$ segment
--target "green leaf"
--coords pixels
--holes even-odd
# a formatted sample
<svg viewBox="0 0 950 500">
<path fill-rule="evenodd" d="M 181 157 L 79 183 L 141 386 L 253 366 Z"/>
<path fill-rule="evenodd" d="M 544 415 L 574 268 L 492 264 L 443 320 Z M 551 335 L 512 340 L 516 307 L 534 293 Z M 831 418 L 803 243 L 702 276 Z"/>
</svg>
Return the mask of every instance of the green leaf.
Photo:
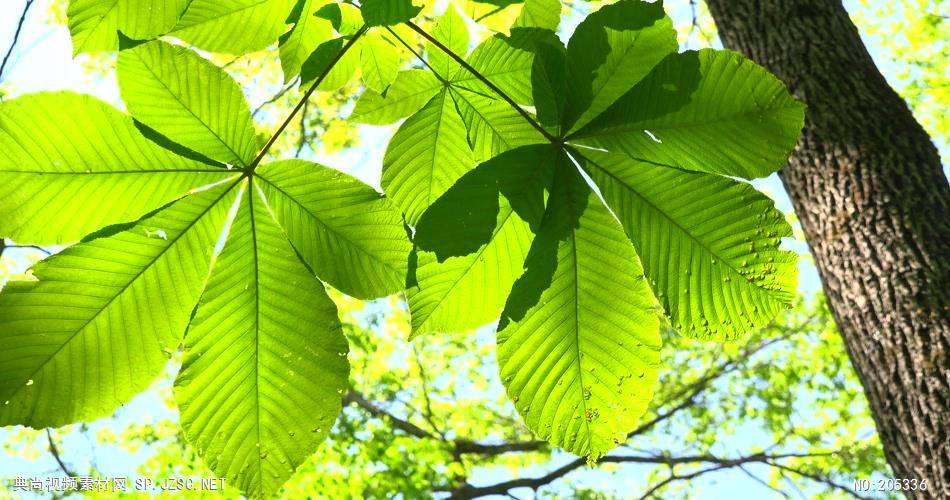
<svg viewBox="0 0 950 500">
<path fill-rule="evenodd" d="M 633 159 L 689 170 L 748 178 L 764 177 L 779 169 L 796 143 L 804 121 L 804 106 L 791 97 L 782 82 L 759 66 L 738 54 L 730 51 L 702 50 L 670 55 L 645 78 L 598 118 L 571 136 L 570 141 L 628 154 Z"/>
<path fill-rule="evenodd" d="M 500 208 L 498 196 L 503 195 L 521 219 L 529 223 L 533 229 L 539 224 L 544 212 L 546 192 L 549 188 L 552 161 L 557 152 L 550 144 L 523 146 L 499 155 L 481 164 L 463 176 L 422 215 L 417 226 L 414 241 L 420 249 L 436 253 L 440 262 L 451 257 L 468 255 L 475 252 L 492 238 Z"/>
<path fill-rule="evenodd" d="M 48 244 L 72 242 L 105 225 L 134 221 L 151 210 L 176 199 L 193 189 L 222 180 L 235 174 L 222 168 L 188 160 L 154 144 L 143 136 L 130 118 L 95 98 L 66 92 L 27 95 L 0 103 L 0 214 L 0 234 L 25 243 Z"/>
<path fill-rule="evenodd" d="M 258 185 L 267 196 L 268 204 L 296 250 L 321 279 L 346 294 L 363 299 L 376 298 L 400 291 L 405 287 L 408 269 L 408 256 L 412 249 L 398 209 L 392 203 L 368 186 L 350 176 L 317 164 L 299 160 L 287 160 L 268 164 L 257 170 L 260 181 Z"/>
<path fill-rule="evenodd" d="M 402 210 L 409 224 L 415 224 L 423 212 L 460 177 L 474 166 L 472 151 L 467 143 L 465 126 L 448 91 L 444 90 L 429 101 L 425 107 L 404 122 L 390 140 L 383 160 L 382 186 L 389 196 Z"/>
<path fill-rule="evenodd" d="M 380 34 L 371 32 L 362 37 L 359 42 L 361 50 L 361 65 L 363 72 L 363 80 L 367 87 L 382 94 L 395 79 L 399 73 L 400 57 L 396 48 L 390 41 Z"/>
<path fill-rule="evenodd" d="M 539 224 L 544 211 L 544 192 L 550 185 L 549 167 L 556 151 L 549 144 L 523 147 L 502 154 L 480 165 L 460 178 L 422 217 L 416 229 L 418 267 L 416 271 L 417 286 L 407 292 L 412 320 L 413 337 L 430 332 L 461 331 L 479 326 L 497 318 L 513 283 L 521 273 L 524 260 L 532 239 L 531 227 Z"/>
<path fill-rule="evenodd" d="M 74 56 L 84 52 L 90 52 L 114 50 L 118 48 L 118 9 L 119 0 L 70 0 L 67 10 L 67 23 L 72 39 Z"/>
<path fill-rule="evenodd" d="M 431 31 L 432 36 L 453 52 L 463 58 L 468 53 L 469 41 L 469 32 L 464 20 L 452 5 L 449 5 L 445 12 L 435 23 Z M 426 58 L 433 71 L 438 75 L 447 80 L 451 78 L 461 69 L 460 65 L 447 54 L 431 43 L 426 44 Z"/>
<path fill-rule="evenodd" d="M 411 0 L 363 0 L 361 3 L 361 13 L 367 26 L 390 26 L 402 23 L 408 21 L 417 15 L 423 8 L 414 6 Z"/>
<path fill-rule="evenodd" d="M 587 17 L 577 28 L 568 45 L 568 81 L 566 86 L 568 99 L 568 113 L 564 129 L 579 128 L 600 114 L 644 77 L 668 54 L 676 52 L 678 47 L 676 34 L 670 18 L 666 16 L 662 3 L 648 3 L 637 0 L 622 0 L 605 7 Z"/>
<path fill-rule="evenodd" d="M 472 146 L 475 161 L 483 161 L 523 145 L 543 143 L 547 140 L 504 100 L 490 98 L 478 93 L 454 87 L 450 92 L 468 132 L 468 142 Z"/>
<path fill-rule="evenodd" d="M 78 421 L 88 421 L 108 414 L 149 385 L 164 368 L 171 353 L 177 348 L 208 273 L 212 250 L 234 197 L 227 196 L 230 186 L 222 186 L 186 197 L 123 231 L 75 245 L 35 265 L 32 271 L 39 281 L 9 283 L 0 294 L 0 425 L 22 424 L 36 428 L 55 427 Z"/>
<path fill-rule="evenodd" d="M 780 238 L 792 235 L 791 228 L 770 199 L 747 184 L 716 175 L 688 172 L 635 161 L 624 155 L 585 150 L 578 152 L 584 166 L 623 225 L 638 251 L 662 305 L 668 311 L 674 327 L 690 337 L 723 340 L 733 339 L 772 320 L 779 312 L 789 307 L 795 296 L 797 271 L 795 253 L 779 249 Z"/>
<path fill-rule="evenodd" d="M 140 45 L 132 49 L 121 52 L 118 59 L 118 74 L 120 93 L 130 112 L 134 117 L 170 139 L 209 157 L 230 164 L 244 166 L 250 164 L 257 152 L 258 144 L 249 110 L 240 87 L 227 73 L 190 50 L 157 41 Z"/>
<path fill-rule="evenodd" d="M 302 264 L 258 194 L 246 192 L 222 251 L 218 256 L 185 341 L 185 358 L 174 387 L 184 432 L 207 466 L 249 497 L 272 497 L 300 464 L 310 457 L 327 435 L 341 409 L 341 394 L 348 384 L 347 344 L 337 313 L 322 284 Z"/>
<path fill-rule="evenodd" d="M 332 27 L 330 23 L 315 17 L 315 13 L 327 4 L 328 0 L 298 0 L 288 20 L 294 27 L 289 31 L 281 36 L 279 40 L 279 56 L 285 84 L 298 75 L 304 62 L 319 45 L 332 37 Z"/>
<path fill-rule="evenodd" d="M 561 5 L 560 0 L 525 0 L 520 14 L 513 27 L 536 27 L 556 31 L 560 23 Z"/>
<path fill-rule="evenodd" d="M 563 154 L 558 157 L 555 183 L 537 236 L 525 261 L 525 272 L 514 285 L 500 322 L 497 337 L 500 374 L 510 397 L 527 425 L 540 437 L 575 454 L 595 460 L 626 439 L 648 406 L 658 374 L 660 338 L 654 299 L 643 274 L 636 254 L 617 222 Z"/>
<path fill-rule="evenodd" d="M 332 3 L 320 8 L 315 15 L 319 17 L 330 21 L 335 29 L 340 35 L 347 36 L 355 34 L 364 23 L 359 8 L 349 4 L 343 3 Z"/>
<path fill-rule="evenodd" d="M 535 50 L 535 55 L 531 77 L 533 97 L 539 123 L 553 130 L 557 135 L 561 135 L 562 124 L 565 120 L 568 90 L 566 51 L 559 40 L 550 40 L 539 42 Z"/>
<path fill-rule="evenodd" d="M 132 39 L 150 39 L 165 33 L 175 25 L 188 4 L 188 0 L 168 0 L 160 2 L 153 0 L 70 0 L 67 11 L 68 25 L 72 38 L 74 55 L 84 52 L 109 51 L 117 50 L 119 46 L 117 32 L 120 31 Z"/>
<path fill-rule="evenodd" d="M 489 241 L 472 254 L 449 258 L 440 263 L 435 253 L 419 251 L 416 275 L 418 285 L 406 291 L 411 314 L 412 337 L 431 332 L 455 332 L 475 328 L 498 319 L 513 282 L 520 276 L 524 260 L 531 242 L 531 233 L 527 224 L 518 216 L 507 202 L 501 201 L 494 230 Z"/>
<path fill-rule="evenodd" d="M 515 28 L 509 37 L 499 34 L 487 39 L 472 51 L 467 60 L 470 65 L 510 97 L 518 104 L 533 105 L 531 77 L 535 48 L 539 40 L 552 35 L 550 31 L 537 29 Z M 490 95 L 495 95 L 493 91 L 481 82 L 470 72 L 462 70 L 451 80 L 455 84 Z"/>
<path fill-rule="evenodd" d="M 414 113 L 423 107 L 439 90 L 443 85 L 429 70 L 411 69 L 399 73 L 395 80 L 385 92 L 381 93 L 368 89 L 359 98 L 350 119 L 359 123 L 378 125 L 384 125 L 393 123 Z"/>
<path fill-rule="evenodd" d="M 287 20 L 297 0 L 191 0 L 178 22 L 168 34 L 206 51 L 239 55 L 264 49 L 279 39 L 287 30 Z"/>
<path fill-rule="evenodd" d="M 301 70 L 301 85 L 306 86 L 315 80 L 329 68 L 329 72 L 317 88 L 322 91 L 334 91 L 346 85 L 353 78 L 360 64 L 360 53 L 351 46 L 347 49 L 347 41 L 341 37 L 320 44 L 304 63 Z M 346 48 L 346 52 L 341 53 Z"/>
</svg>

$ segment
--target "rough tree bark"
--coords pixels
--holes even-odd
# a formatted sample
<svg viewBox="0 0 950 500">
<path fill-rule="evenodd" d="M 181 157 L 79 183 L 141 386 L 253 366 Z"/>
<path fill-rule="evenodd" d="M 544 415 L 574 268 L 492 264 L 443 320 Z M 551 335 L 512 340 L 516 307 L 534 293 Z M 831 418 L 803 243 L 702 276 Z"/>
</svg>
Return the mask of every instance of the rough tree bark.
<svg viewBox="0 0 950 500">
<path fill-rule="evenodd" d="M 936 148 L 903 101 L 879 73 L 840 0 L 707 0 L 725 46 L 738 50 L 775 73 L 808 108 L 804 133 L 781 177 L 791 197 L 818 266 L 825 290 L 854 367 L 862 382 L 890 465 L 898 478 L 927 479 L 928 491 L 907 493 L 912 498 L 950 498 L 950 189 Z"/>
</svg>

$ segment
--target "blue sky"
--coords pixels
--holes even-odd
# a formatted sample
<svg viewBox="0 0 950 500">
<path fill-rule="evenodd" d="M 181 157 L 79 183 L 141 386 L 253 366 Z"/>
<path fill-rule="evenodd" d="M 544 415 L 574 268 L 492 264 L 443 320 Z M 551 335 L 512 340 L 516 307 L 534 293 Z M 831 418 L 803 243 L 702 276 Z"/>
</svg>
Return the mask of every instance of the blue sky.
<svg viewBox="0 0 950 500">
<path fill-rule="evenodd" d="M 72 90 L 93 95 L 120 106 L 115 78 L 92 79 L 85 75 L 79 62 L 73 60 L 68 30 L 61 26 L 52 27 L 44 23 L 52 0 L 37 0 L 24 27 L 20 42 L 5 72 L 3 84 L 15 94 L 45 90 Z M 335 167 L 359 165 L 348 171 L 373 185 L 379 186 L 379 170 L 386 141 L 390 133 L 389 129 L 374 127 L 361 127 L 361 144 L 358 148 L 332 157 L 318 158 L 322 162 Z M 153 390 L 139 396 L 117 414 L 119 426 L 132 421 L 141 422 L 145 419 L 177 418 L 177 412 L 164 408 Z M 704 498 L 736 498 L 734 491 L 760 492 L 764 496 L 769 492 L 740 472 L 718 474 L 715 480 L 720 486 L 708 482 Z M 100 469 L 109 474 L 133 476 L 141 456 L 132 456 L 107 447 L 98 449 Z M 14 31 L 23 0 L 2 0 L 0 11 L 0 51 L 5 52 Z M 35 462 L 13 459 L 0 453 L 0 472 L 16 471 L 30 476 L 56 467 L 50 456 L 45 455 Z M 617 484 L 621 479 L 598 472 L 584 472 L 584 482 L 594 487 L 604 481 L 615 487 L 638 489 L 642 469 L 631 466 L 628 484 Z M 756 187 L 772 196 L 781 210 L 788 212 L 792 206 L 776 176 L 754 182 Z M 818 289 L 820 285 L 814 266 L 806 259 L 802 259 L 799 289 L 806 294 Z M 878 49 L 879 40 L 866 38 L 870 50 L 886 76 L 893 76 L 899 69 L 899 62 L 880 60 Z M 667 9 L 678 23 L 689 18 L 690 12 L 687 0 L 667 0 Z M 63 445 L 74 456 L 89 448 L 89 443 L 80 434 L 71 434 Z M 804 243 L 789 241 L 791 247 L 801 252 L 807 251 Z M 6 441 L 12 432 L 8 429 L 0 429 L 0 442 Z M 92 423 L 92 430 L 111 424 L 106 420 Z M 10 252 L 3 258 L 16 258 L 22 262 L 22 253 Z M 849 9 L 857 8 L 858 1 L 851 0 L 844 2 Z M 565 455 L 555 459 L 566 462 L 570 457 Z M 485 480 L 490 481 L 495 478 L 486 475 Z"/>
</svg>

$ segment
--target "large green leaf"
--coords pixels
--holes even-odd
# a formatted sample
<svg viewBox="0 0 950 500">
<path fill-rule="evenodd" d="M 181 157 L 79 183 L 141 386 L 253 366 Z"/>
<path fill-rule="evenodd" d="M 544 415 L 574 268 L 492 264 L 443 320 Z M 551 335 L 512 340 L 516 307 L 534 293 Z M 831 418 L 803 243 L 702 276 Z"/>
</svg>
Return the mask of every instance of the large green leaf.
<svg viewBox="0 0 950 500">
<path fill-rule="evenodd" d="M 528 426 L 540 437 L 571 452 L 595 460 L 624 440 L 648 406 L 658 374 L 660 339 L 655 303 L 633 247 L 623 234 L 623 230 L 563 154 L 557 158 L 555 182 L 541 226 L 525 262 L 525 272 L 514 285 L 502 316 L 497 335 L 499 372 L 510 397 Z"/>
<path fill-rule="evenodd" d="M 389 196 L 404 212 L 409 223 L 414 224 L 429 205 L 443 193 L 460 177 L 474 166 L 472 152 L 466 140 L 465 126 L 448 91 L 444 90 L 429 101 L 425 107 L 404 122 L 390 140 L 383 161 L 382 186 Z"/>
<path fill-rule="evenodd" d="M 327 21 L 314 15 L 331 0 L 297 0 L 296 4 L 288 19 L 293 23 L 293 28 L 281 36 L 279 40 L 279 56 L 285 84 L 299 74 L 303 64 L 309 56 L 320 44 L 332 37 L 332 25 Z"/>
<path fill-rule="evenodd" d="M 134 117 L 172 140 L 209 157 L 229 164 L 246 166 L 254 159 L 258 146 L 250 113 L 240 87 L 222 70 L 190 50 L 157 41 L 140 45 L 120 53 L 118 60 L 118 73 L 120 93 L 130 112 Z"/>
<path fill-rule="evenodd" d="M 313 163 L 299 160 L 286 160 L 265 165 L 259 170 L 258 185 L 267 196 L 268 203 L 296 250 L 321 279 L 343 292 L 358 298 L 376 298 L 402 290 L 406 285 L 408 258 L 411 248 L 399 211 L 392 203 L 368 186 L 345 174 Z"/>
<path fill-rule="evenodd" d="M 437 21 L 433 27 L 430 34 L 446 47 L 456 54 L 464 58 L 468 52 L 469 44 L 469 32 L 464 20 L 454 7 L 449 5 L 445 12 Z M 459 64 L 446 53 L 431 43 L 427 43 L 426 54 L 429 65 L 436 74 L 447 80 L 453 77 L 461 68 Z"/>
<path fill-rule="evenodd" d="M 568 113 L 564 129 L 581 127 L 606 109 L 634 85 L 641 80 L 667 55 L 678 50 L 677 37 L 670 18 L 665 15 L 662 3 L 648 3 L 637 0 L 623 0 L 605 7 L 587 17 L 577 28 L 570 40 L 567 48 L 568 72 L 567 92 L 568 100 Z"/>
<path fill-rule="evenodd" d="M 360 65 L 360 51 L 352 49 L 354 44 L 349 43 L 345 38 L 339 37 L 320 44 L 304 63 L 301 69 L 301 86 L 307 86 L 325 73 L 324 79 L 317 88 L 322 91 L 334 91 L 344 86 L 351 81 Z"/>
<path fill-rule="evenodd" d="M 150 39 L 165 33 L 174 27 L 189 2 L 188 0 L 70 0 L 67 10 L 68 25 L 72 38 L 74 55 L 84 52 L 109 51 L 117 50 L 119 46 L 118 31 L 133 39 Z"/>
<path fill-rule="evenodd" d="M 391 124 L 414 113 L 424 106 L 444 85 L 428 70 L 410 69 L 399 73 L 391 86 L 383 93 L 376 92 L 368 89 L 358 99 L 350 119 L 357 122 L 378 125 Z"/>
<path fill-rule="evenodd" d="M 476 327 L 495 320 L 501 311 L 513 283 L 521 274 L 523 263 L 532 239 L 530 226 L 539 224 L 544 211 L 544 192 L 550 181 L 548 170 L 556 150 L 546 144 L 514 149 L 498 156 L 467 173 L 441 197 L 420 219 L 415 241 L 418 246 L 417 286 L 409 289 L 408 294 L 414 336 L 430 332 L 460 331 Z"/>
<path fill-rule="evenodd" d="M 233 54 L 237 55 L 264 49 L 278 40 L 281 35 L 287 31 L 287 20 L 295 5 L 296 0 L 190 0 L 187 8 L 175 26 L 168 34 L 206 51 Z"/>
<path fill-rule="evenodd" d="M 668 311 L 674 327 L 684 334 L 703 339 L 733 339 L 772 320 L 778 312 L 788 307 L 795 295 L 797 270 L 795 253 L 779 249 L 780 238 L 792 235 L 791 228 L 770 199 L 747 184 L 716 175 L 688 172 L 635 161 L 625 155 L 583 150 L 579 157 L 637 248 L 660 301 Z"/>
<path fill-rule="evenodd" d="M 550 184 L 551 165 L 559 150 L 549 145 L 528 145 L 511 150 L 483 163 L 463 176 L 423 214 L 418 223 L 414 241 L 420 249 L 436 253 L 440 261 L 452 257 L 472 254 L 490 240 L 495 231 L 500 207 L 499 197 L 504 196 L 521 218 L 535 229 L 543 216 L 546 194 Z"/>
<path fill-rule="evenodd" d="M 539 39 L 547 38 L 552 32 L 545 30 L 521 28 L 513 30 L 511 36 L 497 35 L 487 39 L 472 51 L 467 60 L 470 65 L 520 105 L 529 105 L 533 103 L 532 95 L 531 74 L 534 57 L 534 51 Z M 490 95 L 495 93 L 470 72 L 462 70 L 451 80 L 460 86 Z"/>
<path fill-rule="evenodd" d="M 700 51 L 670 55 L 645 78 L 599 117 L 570 137 L 572 141 L 627 154 L 635 159 L 690 170 L 747 178 L 763 177 L 779 169 L 796 143 L 804 121 L 804 106 L 792 98 L 781 81 L 756 64 L 734 52 L 705 49 Z"/>
<path fill-rule="evenodd" d="M 179 197 L 192 189 L 222 180 L 234 174 L 223 168 L 194 161 L 178 156 L 146 139 L 130 118 L 95 98 L 66 92 L 27 95 L 0 103 L 0 215 L 0 234 L 25 243 L 49 244 L 72 242 L 105 225 L 136 220 L 147 212 Z"/>
<path fill-rule="evenodd" d="M 211 470 L 250 497 L 270 498 L 327 436 L 341 408 L 341 394 L 348 384 L 347 344 L 337 313 L 322 284 L 305 268 L 257 193 L 246 192 L 222 251 L 218 256 L 185 341 L 185 358 L 174 387 L 185 434 Z"/>
<path fill-rule="evenodd" d="M 475 161 L 484 161 L 501 153 L 523 145 L 542 143 L 546 139 L 506 102 L 500 99 L 492 99 L 480 93 L 472 92 L 463 88 L 453 88 L 450 93 L 465 124 L 469 143 L 473 149 Z"/>
<path fill-rule="evenodd" d="M 360 39 L 360 58 L 363 80 L 367 87 L 381 93 L 393 82 L 399 73 L 400 59 L 399 53 L 392 42 L 379 33 L 369 32 Z"/>
<path fill-rule="evenodd" d="M 416 275 L 417 285 L 406 292 L 411 313 L 412 337 L 431 332 L 454 332 L 475 328 L 497 319 L 513 283 L 520 276 L 523 262 L 531 241 L 531 234 L 528 226 L 515 212 L 507 202 L 501 201 L 494 230 L 489 241 L 470 255 L 451 257 L 440 263 L 435 253 L 419 251 Z"/>
<path fill-rule="evenodd" d="M 227 184 L 185 198 L 118 233 L 97 238 L 69 248 L 34 266 L 33 273 L 39 281 L 9 283 L 0 295 L 0 425 L 22 424 L 36 428 L 54 427 L 104 416 L 145 388 L 160 373 L 180 341 L 207 275 L 212 251 L 233 200 Z"/>
</svg>

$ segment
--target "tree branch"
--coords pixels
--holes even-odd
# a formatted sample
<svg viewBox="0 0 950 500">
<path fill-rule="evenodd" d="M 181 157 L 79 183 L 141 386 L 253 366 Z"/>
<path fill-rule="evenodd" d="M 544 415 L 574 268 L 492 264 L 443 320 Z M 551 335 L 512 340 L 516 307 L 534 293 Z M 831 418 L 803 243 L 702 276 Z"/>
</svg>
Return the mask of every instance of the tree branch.
<svg viewBox="0 0 950 500">
<path fill-rule="evenodd" d="M 19 18 L 12 42 L 5 55 L 0 63 L 0 81 L 2 81 L 4 70 L 18 42 L 21 31 L 30 8 L 34 2 L 34 0 L 26 0 L 26 2 Z"/>
<path fill-rule="evenodd" d="M 0 253 L 1 255 L 4 248 L 29 249 L 36 250 L 43 253 L 48 256 L 53 254 L 49 250 L 37 245 L 6 245 L 0 241 Z"/>
<path fill-rule="evenodd" d="M 281 88 L 278 92 L 255 108 L 251 114 L 252 118 L 256 118 L 257 116 L 265 107 L 274 103 L 282 97 L 300 81 L 300 77 L 298 76 L 292 79 L 288 84 Z"/>
<path fill-rule="evenodd" d="M 54 442 L 51 430 L 50 428 L 46 428 L 46 433 L 48 440 L 48 449 L 57 463 L 60 469 L 66 476 L 73 477 L 78 477 L 78 475 L 69 469 L 62 460 L 58 449 Z"/>
<path fill-rule="evenodd" d="M 531 452 L 540 450 L 546 448 L 548 443 L 540 440 L 533 441 L 513 442 L 498 444 L 484 444 L 464 439 L 459 439 L 454 441 L 455 445 L 455 451 L 460 454 L 476 454 L 488 457 L 495 456 L 511 452 Z"/>
<path fill-rule="evenodd" d="M 303 150 L 306 146 L 307 133 L 306 116 L 307 111 L 310 103 L 306 100 L 301 113 L 301 117 L 299 127 L 299 131 L 300 135 L 297 148 L 295 153 L 295 157 L 299 158 Z"/>
<path fill-rule="evenodd" d="M 423 396 L 425 405 L 425 411 L 422 413 L 426 421 L 435 432 L 440 436 L 443 441 L 445 440 L 445 433 L 436 425 L 429 395 L 428 385 L 426 372 L 420 357 L 419 351 L 416 343 L 412 347 L 414 355 L 414 359 L 419 370 Z"/>
<path fill-rule="evenodd" d="M 642 456 L 605 456 L 597 463 L 633 463 L 666 465 L 671 467 L 686 464 L 712 464 L 713 466 L 683 475 L 678 475 L 674 473 L 649 489 L 641 498 L 648 498 L 667 485 L 675 481 L 690 479 L 706 473 L 737 467 L 750 463 L 761 463 L 773 466 L 779 466 L 773 461 L 789 458 L 818 458 L 837 454 L 840 452 L 819 452 L 815 453 L 791 453 L 771 455 L 760 453 L 732 458 L 723 458 L 710 455 L 698 455 L 674 457 L 664 455 Z M 476 487 L 466 483 L 452 492 L 451 498 L 468 499 L 491 495 L 504 495 L 511 489 L 524 488 L 539 489 L 583 466 L 587 463 L 586 458 L 579 458 L 543 476 L 535 478 L 521 478 L 482 487 Z M 839 485 L 813 478 L 814 480 L 835 486 Z"/>
<path fill-rule="evenodd" d="M 860 495 L 851 488 L 845 486 L 835 482 L 828 478 L 818 474 L 807 472 L 797 468 L 769 461 L 768 464 L 781 470 L 792 473 L 816 482 L 826 485 L 843 492 L 855 498 L 861 499 L 868 498 Z"/>
<path fill-rule="evenodd" d="M 343 400 L 344 404 L 354 403 L 373 416 L 388 420 L 393 426 L 409 435 L 422 439 L 430 439 L 443 442 L 452 446 L 452 450 L 457 454 L 475 454 L 489 457 L 511 452 L 528 452 L 544 449 L 548 444 L 544 441 L 534 441 L 512 442 L 497 444 L 487 444 L 465 439 L 447 440 L 424 429 L 406 420 L 400 418 L 385 410 L 356 390 L 350 389 L 344 396 Z"/>
<path fill-rule="evenodd" d="M 345 404 L 355 403 L 358 407 L 362 408 L 373 416 L 389 420 L 394 427 L 410 435 L 418 438 L 440 440 L 440 438 L 406 420 L 401 419 L 383 409 L 367 399 L 364 395 L 352 389 L 344 395 L 343 402 Z"/>
</svg>

